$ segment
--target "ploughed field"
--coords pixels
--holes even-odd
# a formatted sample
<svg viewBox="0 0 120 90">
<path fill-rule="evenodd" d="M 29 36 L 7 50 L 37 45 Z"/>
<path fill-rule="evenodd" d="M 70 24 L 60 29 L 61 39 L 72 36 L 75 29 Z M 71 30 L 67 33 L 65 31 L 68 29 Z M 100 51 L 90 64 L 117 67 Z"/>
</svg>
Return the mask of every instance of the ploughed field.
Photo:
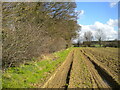
<svg viewBox="0 0 120 90">
<path fill-rule="evenodd" d="M 119 72 L 119 63 L 118 58 L 119 60 L 118 53 L 118 48 L 89 48 L 85 47 L 87 48 L 73 48 L 70 52 L 66 58 L 66 59 L 55 71 L 51 76 L 44 84 L 42 87 L 43 88 L 62 88 L 66 89 L 71 88 L 118 88 L 120 84 L 118 76 Z"/>
<path fill-rule="evenodd" d="M 120 64 L 119 60 L 120 58 L 118 52 L 118 48 L 94 48 L 86 47 L 83 47 L 79 48 L 71 48 L 57 52 L 54 53 L 49 55 L 44 56 L 45 60 L 39 61 L 28 62 L 28 63 L 19 67 L 11 67 L 3 73 L 2 78 L 2 84 L 3 88 L 61 88 L 66 90 L 69 88 L 100 88 L 98 89 L 105 88 L 110 88 L 108 89 L 114 88 L 118 88 L 120 84 L 119 77 L 119 64 Z"/>
</svg>

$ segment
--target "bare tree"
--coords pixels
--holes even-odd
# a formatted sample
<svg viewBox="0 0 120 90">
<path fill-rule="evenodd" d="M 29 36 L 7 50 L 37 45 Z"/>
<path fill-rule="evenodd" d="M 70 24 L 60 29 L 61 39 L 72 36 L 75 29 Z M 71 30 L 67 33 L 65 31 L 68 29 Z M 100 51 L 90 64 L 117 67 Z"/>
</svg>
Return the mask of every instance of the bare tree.
<svg viewBox="0 0 120 90">
<path fill-rule="evenodd" d="M 46 53 L 50 53 L 64 49 L 66 47 L 70 47 L 71 45 L 71 38 L 72 38 L 76 37 L 77 33 L 76 31 L 79 29 L 79 25 L 77 23 L 77 16 L 75 11 L 76 5 L 76 3 L 74 2 L 48 2 L 34 2 L 36 3 L 30 2 L 31 3 L 25 2 L 15 2 L 17 3 L 9 2 L 6 2 L 2 3 L 2 50 L 2 64 L 3 68 L 4 68 L 21 65 L 19 64 L 24 63 L 34 59 L 31 59 L 42 56 L 40 55 Z"/>
<path fill-rule="evenodd" d="M 104 32 L 102 31 L 104 30 L 98 29 L 96 32 L 95 36 L 98 41 L 100 46 L 101 46 L 103 40 L 105 40 L 106 36 Z"/>
<path fill-rule="evenodd" d="M 93 38 L 92 32 L 90 31 L 88 31 L 84 33 L 84 37 L 87 42 L 87 45 L 90 46 L 91 44 L 91 42 Z"/>
</svg>

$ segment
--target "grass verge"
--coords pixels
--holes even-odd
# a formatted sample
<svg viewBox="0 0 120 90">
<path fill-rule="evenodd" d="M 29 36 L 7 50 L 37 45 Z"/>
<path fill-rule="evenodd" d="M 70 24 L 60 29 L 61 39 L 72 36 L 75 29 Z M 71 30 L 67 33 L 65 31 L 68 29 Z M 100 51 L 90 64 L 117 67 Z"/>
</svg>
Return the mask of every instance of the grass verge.
<svg viewBox="0 0 120 90">
<path fill-rule="evenodd" d="M 53 53 L 53 55 L 54 55 L 60 58 L 58 58 L 55 60 L 53 60 L 49 59 L 36 62 L 30 62 L 26 65 L 22 65 L 18 67 L 13 67 L 9 68 L 3 73 L 2 78 L 2 87 L 5 88 L 33 88 L 37 87 L 33 84 L 38 83 L 43 83 L 48 76 L 53 72 L 54 72 L 59 65 L 65 60 L 68 54 L 71 50 L 73 48 L 71 48 L 61 51 Z"/>
</svg>

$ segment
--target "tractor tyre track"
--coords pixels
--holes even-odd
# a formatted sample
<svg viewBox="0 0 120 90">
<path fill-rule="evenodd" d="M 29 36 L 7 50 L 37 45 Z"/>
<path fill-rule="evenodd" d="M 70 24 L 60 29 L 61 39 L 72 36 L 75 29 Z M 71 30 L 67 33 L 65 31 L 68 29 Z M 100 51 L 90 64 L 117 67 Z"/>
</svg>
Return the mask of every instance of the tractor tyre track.
<svg viewBox="0 0 120 90">
<path fill-rule="evenodd" d="M 75 83 L 82 82 L 83 84 L 83 80 L 86 80 L 87 77 L 83 76 L 84 77 L 77 75 L 75 75 L 83 72 L 85 72 L 83 68 L 82 69 L 82 65 L 86 64 L 87 68 L 88 68 L 88 72 L 86 72 L 90 75 L 89 78 L 90 79 L 92 80 L 88 83 L 91 83 L 92 85 L 88 87 L 97 88 L 100 90 L 100 89 L 107 88 L 111 90 L 111 88 L 118 88 L 119 86 L 120 85 L 116 82 L 115 81 L 112 77 L 113 76 L 110 76 L 104 67 L 101 67 L 101 64 L 95 61 L 92 57 L 87 54 L 88 53 L 83 50 L 85 49 L 73 49 L 68 55 L 66 59 L 62 64 L 54 73 L 43 86 L 42 88 L 61 88 L 65 90 L 66 90 L 71 87 L 76 87 L 72 81 L 77 82 Z M 83 85 L 86 85 L 80 84 L 79 86 L 80 88 L 87 87 Z M 73 73 L 77 73 L 75 74 L 74 74 L 76 78 L 73 79 L 72 77 Z M 79 59 L 79 57 L 84 57 L 81 59 Z M 79 77 L 83 79 L 78 79 Z M 78 60 L 82 60 L 81 62 Z"/>
<path fill-rule="evenodd" d="M 86 59 L 86 64 L 88 65 L 90 72 L 91 72 L 94 79 L 94 80 L 98 86 L 99 89 L 99 87 L 106 88 L 119 88 L 119 84 L 111 77 L 113 76 L 111 76 L 106 72 L 108 71 L 104 71 L 106 70 L 101 67 L 93 60 L 83 51 L 85 50 L 81 50 L 81 51 Z"/>
<path fill-rule="evenodd" d="M 62 64 L 56 71 L 49 79 L 44 85 L 42 88 L 62 88 L 67 89 L 69 82 L 69 78 L 72 65 L 74 55 L 74 51 L 72 50 L 68 55 L 66 59 Z"/>
</svg>

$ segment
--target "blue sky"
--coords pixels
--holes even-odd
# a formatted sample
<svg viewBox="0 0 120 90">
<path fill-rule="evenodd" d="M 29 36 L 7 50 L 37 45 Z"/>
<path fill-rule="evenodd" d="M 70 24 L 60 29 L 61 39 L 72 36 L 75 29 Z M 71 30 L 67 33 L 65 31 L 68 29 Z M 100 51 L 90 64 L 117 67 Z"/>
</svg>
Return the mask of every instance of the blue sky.
<svg viewBox="0 0 120 90">
<path fill-rule="evenodd" d="M 85 25 L 88 24 L 92 24 L 96 21 L 99 21 L 103 23 L 107 23 L 105 22 L 108 21 L 111 17 L 113 19 L 117 19 L 118 17 L 118 5 L 113 6 L 115 7 L 110 7 L 110 3 L 108 2 L 77 2 L 77 4 L 76 2 L 77 6 L 76 10 L 80 11 L 78 10 L 84 10 L 84 15 L 78 18 L 80 18 L 78 21 L 78 23 Z"/>
<path fill-rule="evenodd" d="M 82 36 L 84 32 L 89 31 L 93 32 L 93 36 L 94 35 L 96 30 L 94 29 L 102 29 L 106 34 L 106 41 L 107 39 L 111 40 L 115 39 L 119 36 L 117 36 L 118 30 L 118 5 L 117 3 L 107 2 L 76 2 L 77 6 L 76 10 L 77 12 L 81 12 L 79 16 L 78 23 L 79 24 L 82 26 Z"/>
</svg>

